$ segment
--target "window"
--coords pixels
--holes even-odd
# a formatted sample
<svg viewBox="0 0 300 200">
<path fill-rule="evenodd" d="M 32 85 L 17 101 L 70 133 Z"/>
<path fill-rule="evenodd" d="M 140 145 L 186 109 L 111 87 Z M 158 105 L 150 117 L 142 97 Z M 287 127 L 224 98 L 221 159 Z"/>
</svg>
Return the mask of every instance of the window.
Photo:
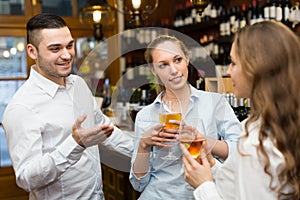
<svg viewBox="0 0 300 200">
<path fill-rule="evenodd" d="M 24 15 L 24 0 L 0 0 L 0 14 L 3 15 Z"/>
<path fill-rule="evenodd" d="M 25 37 L 0 37 L 0 124 L 2 121 L 2 116 L 7 104 L 13 95 L 16 91 L 24 82 L 24 81 L 28 75 L 27 62 L 25 46 Z M 2 125 L 0 125 L 0 167 L 7 166 L 11 166 L 11 163 L 7 148 L 4 132 Z"/>
<path fill-rule="evenodd" d="M 53 0 L 49 1 L 50 0 L 46 1 L 42 1 L 42 12 L 45 13 L 51 13 L 56 14 L 62 16 L 70 16 L 70 18 L 73 14 L 72 11 L 72 4 L 73 6 L 72 0 Z"/>
<path fill-rule="evenodd" d="M 18 88 L 25 82 L 23 81 L 0 81 L 0 122 L 2 121 L 2 117 L 7 104 L 8 104 L 9 101 Z M 9 166 L 11 166 L 11 163 L 10 158 L 8 153 L 6 141 L 4 131 L 2 126 L 0 126 L 0 167 Z"/>
<path fill-rule="evenodd" d="M 3 78 L 26 78 L 28 74 L 27 69 L 27 62 L 25 46 L 25 38 L 23 37 L 0 37 L 0 79 Z"/>
</svg>

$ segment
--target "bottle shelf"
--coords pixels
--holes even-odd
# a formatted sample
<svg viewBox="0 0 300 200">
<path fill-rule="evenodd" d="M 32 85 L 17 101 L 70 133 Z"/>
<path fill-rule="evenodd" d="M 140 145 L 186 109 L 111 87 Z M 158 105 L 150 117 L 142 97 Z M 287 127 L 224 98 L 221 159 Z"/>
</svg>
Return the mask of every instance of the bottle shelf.
<svg viewBox="0 0 300 200">
<path fill-rule="evenodd" d="M 187 25 L 179 27 L 174 27 L 174 29 L 180 32 L 187 33 L 192 33 L 199 32 L 199 30 L 207 30 L 215 28 L 218 28 L 219 26 L 220 21 L 217 19 L 212 19 L 208 21 L 195 24 Z"/>
</svg>

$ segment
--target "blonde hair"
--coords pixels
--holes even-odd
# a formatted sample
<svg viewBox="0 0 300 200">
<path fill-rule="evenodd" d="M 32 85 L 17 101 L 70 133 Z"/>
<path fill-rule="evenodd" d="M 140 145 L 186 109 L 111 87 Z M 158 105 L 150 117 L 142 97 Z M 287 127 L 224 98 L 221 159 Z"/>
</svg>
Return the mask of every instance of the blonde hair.
<svg viewBox="0 0 300 200">
<path fill-rule="evenodd" d="M 160 44 L 166 42 L 172 42 L 178 44 L 180 48 L 186 57 L 190 56 L 189 55 L 188 50 L 184 43 L 177 38 L 173 36 L 165 35 L 160 35 L 154 39 L 147 47 L 146 52 L 145 50 L 144 56 L 146 61 L 150 67 L 153 67 L 153 50 Z M 156 92 L 159 93 L 164 90 L 165 90 L 165 87 L 159 78 L 159 77 L 156 76 L 155 78 L 157 83 L 156 84 Z"/>
</svg>

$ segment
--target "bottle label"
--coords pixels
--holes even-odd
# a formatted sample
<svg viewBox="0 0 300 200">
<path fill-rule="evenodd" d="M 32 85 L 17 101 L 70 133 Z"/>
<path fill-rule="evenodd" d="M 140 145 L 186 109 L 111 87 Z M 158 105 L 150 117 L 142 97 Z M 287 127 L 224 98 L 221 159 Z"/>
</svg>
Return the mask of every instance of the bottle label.
<svg viewBox="0 0 300 200">
<path fill-rule="evenodd" d="M 269 7 L 265 7 L 264 10 L 264 19 L 268 20 L 270 17 L 270 13 L 269 15 L 270 11 Z"/>
<path fill-rule="evenodd" d="M 270 9 L 270 19 L 275 19 L 276 17 L 276 7 L 275 6 L 271 6 Z"/>
<path fill-rule="evenodd" d="M 281 21 L 282 19 L 282 8 L 281 7 L 277 7 L 276 10 L 276 19 L 277 21 Z"/>
</svg>

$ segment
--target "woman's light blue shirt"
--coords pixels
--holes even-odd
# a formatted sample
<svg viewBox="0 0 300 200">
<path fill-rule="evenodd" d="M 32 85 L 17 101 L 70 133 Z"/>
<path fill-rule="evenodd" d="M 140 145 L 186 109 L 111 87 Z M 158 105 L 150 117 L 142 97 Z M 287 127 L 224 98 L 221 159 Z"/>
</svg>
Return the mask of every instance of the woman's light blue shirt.
<svg viewBox="0 0 300 200">
<path fill-rule="evenodd" d="M 152 200 L 159 199 L 180 199 L 178 200 L 194 199 L 193 197 L 192 190 L 185 189 L 187 184 L 184 180 L 183 164 L 181 158 L 181 152 L 178 143 L 173 148 L 174 153 L 178 159 L 171 161 L 162 159 L 168 152 L 168 148 L 154 147 L 152 148 L 150 156 L 150 166 L 149 171 L 145 176 L 138 178 L 134 175 L 131 166 L 130 181 L 135 190 L 142 192 L 142 193 L 139 199 L 147 199 Z M 229 150 L 229 154 L 236 149 L 236 145 L 241 133 L 241 129 L 240 124 L 228 102 L 221 94 L 202 91 L 196 89 L 190 86 L 191 91 L 190 102 L 187 112 L 182 120 L 203 119 L 204 124 L 207 136 L 218 139 L 221 138 L 227 142 Z M 134 151 L 131 163 L 134 163 L 137 153 L 140 139 L 147 130 L 159 123 L 159 116 L 161 104 L 161 97 L 165 92 L 159 94 L 153 103 L 143 108 L 137 115 L 135 123 L 135 138 Z"/>
</svg>

